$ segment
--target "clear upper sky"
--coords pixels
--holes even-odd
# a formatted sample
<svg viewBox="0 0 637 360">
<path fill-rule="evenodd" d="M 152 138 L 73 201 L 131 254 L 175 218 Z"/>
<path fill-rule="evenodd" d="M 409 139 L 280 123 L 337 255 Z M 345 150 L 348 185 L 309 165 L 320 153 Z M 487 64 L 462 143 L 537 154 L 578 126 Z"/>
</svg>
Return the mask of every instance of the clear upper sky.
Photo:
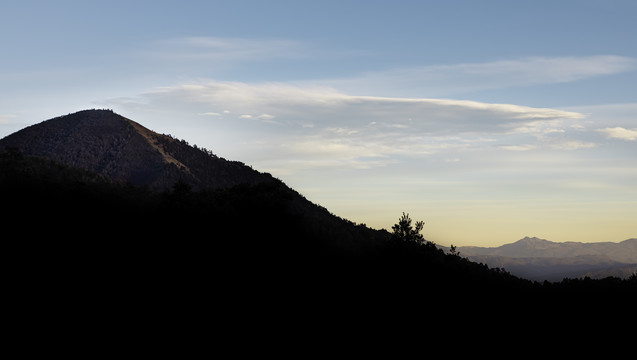
<svg viewBox="0 0 637 360">
<path fill-rule="evenodd" d="M 63 1 L 0 0 L 0 137 L 42 120 L 88 108 L 110 108 L 160 133 L 168 133 L 274 175 L 335 214 L 377 228 L 389 228 L 404 211 L 425 222 L 424 237 L 444 245 L 498 245 L 534 235 L 554 241 L 621 241 L 637 234 L 637 1 L 592 1 L 399 1 L 330 1 L 185 1 Z"/>
</svg>

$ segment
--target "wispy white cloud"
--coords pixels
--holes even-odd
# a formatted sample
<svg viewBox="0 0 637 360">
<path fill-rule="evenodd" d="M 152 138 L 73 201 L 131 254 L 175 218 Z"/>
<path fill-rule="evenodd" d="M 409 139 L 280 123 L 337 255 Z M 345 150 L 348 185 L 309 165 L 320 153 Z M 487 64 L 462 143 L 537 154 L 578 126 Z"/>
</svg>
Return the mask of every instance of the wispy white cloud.
<svg viewBox="0 0 637 360">
<path fill-rule="evenodd" d="M 7 124 L 9 124 L 10 123 L 12 119 L 16 117 L 16 115 L 10 114 L 0 114 L 0 125 Z"/>
<path fill-rule="evenodd" d="M 342 166 L 368 168 L 396 162 L 396 157 L 426 157 L 440 154 L 441 159 L 461 159 L 461 153 L 471 150 L 494 149 L 509 151 L 526 151 L 538 149 L 573 150 L 591 147 L 592 143 L 577 139 L 559 140 L 551 138 L 555 133 L 563 137 L 565 132 L 574 132 L 572 126 L 585 118 L 582 113 L 546 108 L 536 108 L 511 104 L 493 104 L 466 100 L 394 98 L 349 95 L 328 87 L 305 87 L 279 83 L 250 84 L 238 82 L 207 81 L 159 88 L 133 99 L 117 99 L 113 107 L 117 108 L 130 106 L 138 111 L 140 105 L 158 111 L 165 109 L 183 114 L 192 113 L 199 119 L 209 119 L 219 126 L 235 129 L 238 137 L 243 137 L 243 151 L 251 145 L 258 157 L 271 163 L 279 162 L 278 168 L 283 168 L 282 161 L 291 166 Z"/>
<path fill-rule="evenodd" d="M 594 76 L 613 74 L 635 69 L 637 62 L 632 58 L 610 55 L 600 56 L 572 57 L 532 57 L 515 60 L 505 60 L 479 64 L 468 64 L 452 66 L 449 68 L 466 75 L 472 74 L 491 78 L 496 77 L 504 77 L 507 82 L 521 85 L 541 83 L 553 83 L 573 81 Z"/>
<path fill-rule="evenodd" d="M 416 66 L 369 72 L 354 77 L 329 80 L 323 83 L 350 93 L 365 93 L 412 92 L 417 88 L 419 93 L 441 95 L 480 90 L 504 88 L 544 84 L 564 83 L 597 76 L 614 74 L 633 70 L 637 68 L 637 60 L 629 57 L 610 55 L 570 57 L 536 57 L 480 63 Z"/>
<path fill-rule="evenodd" d="M 176 108 L 195 105 L 204 109 L 203 114 L 242 114 L 243 118 L 256 117 L 263 119 L 276 118 L 291 125 L 301 123 L 315 127 L 321 124 L 325 127 L 339 127 L 344 124 L 361 128 L 409 129 L 411 133 L 441 134 L 446 133 L 544 133 L 564 131 L 561 127 L 567 121 L 573 122 L 585 117 L 581 113 L 547 108 L 538 108 L 509 104 L 495 104 L 463 100 L 441 99 L 419 99 L 363 96 L 352 96 L 327 87 L 302 87 L 279 83 L 250 84 L 238 82 L 210 82 L 163 87 L 142 95 L 139 101 L 146 103 L 151 102 L 161 107 L 171 104 Z M 124 104 L 131 101 L 124 99 Z"/>
<path fill-rule="evenodd" d="M 213 62 L 258 61 L 286 58 L 297 59 L 307 57 L 308 50 L 304 44 L 292 40 L 274 39 L 259 39 L 212 37 L 181 37 L 156 41 L 140 51 L 141 55 L 157 60 L 180 61 L 198 61 Z"/>
<path fill-rule="evenodd" d="M 588 149 L 593 148 L 599 146 L 595 143 L 586 141 L 571 139 L 563 139 L 559 140 L 548 141 L 548 145 L 553 149 L 560 150 L 571 150 Z"/>
<path fill-rule="evenodd" d="M 535 149 L 537 147 L 536 145 L 526 144 L 521 144 L 519 145 L 503 145 L 499 146 L 499 148 L 504 150 L 511 151 L 527 151 Z"/>
<path fill-rule="evenodd" d="M 633 129 L 628 129 L 621 127 L 615 127 L 611 128 L 598 129 L 597 131 L 604 134 L 609 138 L 612 138 L 624 140 L 633 141 L 637 140 L 637 128 Z"/>
</svg>

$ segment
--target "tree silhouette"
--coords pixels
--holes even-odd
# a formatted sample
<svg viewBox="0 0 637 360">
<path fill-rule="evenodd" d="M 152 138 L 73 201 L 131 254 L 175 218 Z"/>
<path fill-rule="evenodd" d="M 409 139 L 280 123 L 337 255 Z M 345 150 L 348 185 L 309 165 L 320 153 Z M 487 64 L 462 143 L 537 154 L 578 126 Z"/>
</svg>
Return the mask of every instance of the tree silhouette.
<svg viewBox="0 0 637 360">
<path fill-rule="evenodd" d="M 460 257 L 460 253 L 457 249 L 457 247 L 452 244 L 450 248 L 450 254 L 456 256 Z"/>
<path fill-rule="evenodd" d="M 424 226 L 424 221 L 417 221 L 414 228 L 412 225 L 412 219 L 410 218 L 408 212 L 407 214 L 403 212 L 402 216 L 400 218 L 398 223 L 392 226 L 393 234 L 392 232 L 391 239 L 395 241 L 424 244 L 426 241 L 421 233 Z"/>
</svg>

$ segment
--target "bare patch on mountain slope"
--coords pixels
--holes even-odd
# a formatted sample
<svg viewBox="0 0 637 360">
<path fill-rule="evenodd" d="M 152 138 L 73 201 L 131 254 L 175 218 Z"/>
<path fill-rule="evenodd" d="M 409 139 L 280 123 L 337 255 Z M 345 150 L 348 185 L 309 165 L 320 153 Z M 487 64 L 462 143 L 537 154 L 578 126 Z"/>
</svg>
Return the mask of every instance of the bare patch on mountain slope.
<svg viewBox="0 0 637 360">
<path fill-rule="evenodd" d="M 189 173 L 191 173 L 189 168 L 185 165 L 176 159 L 171 155 L 167 152 L 164 149 L 159 143 L 157 139 L 158 134 L 129 119 L 125 118 L 136 130 L 137 132 L 145 138 L 149 145 L 158 151 L 162 156 L 163 160 L 167 162 L 175 165 L 185 170 Z M 173 139 L 169 139 L 170 141 L 174 141 Z"/>
</svg>

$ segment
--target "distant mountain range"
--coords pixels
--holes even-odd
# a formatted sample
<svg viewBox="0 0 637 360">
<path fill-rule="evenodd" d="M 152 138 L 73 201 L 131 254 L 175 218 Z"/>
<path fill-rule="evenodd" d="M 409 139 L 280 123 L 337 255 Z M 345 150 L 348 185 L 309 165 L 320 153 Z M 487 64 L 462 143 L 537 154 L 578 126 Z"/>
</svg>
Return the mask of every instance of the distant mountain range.
<svg viewBox="0 0 637 360">
<path fill-rule="evenodd" d="M 558 281 L 566 277 L 577 278 L 587 276 L 594 278 L 601 278 L 609 276 L 615 276 L 625 278 L 637 271 L 637 238 L 632 238 L 618 243 L 610 242 L 584 243 L 580 242 L 554 242 L 534 237 L 526 237 L 518 241 L 497 247 L 485 247 L 465 246 L 457 248 L 461 256 L 465 256 L 471 260 L 484 263 L 491 267 L 503 268 L 517 276 L 539 281 L 547 280 L 552 281 Z"/>
</svg>

